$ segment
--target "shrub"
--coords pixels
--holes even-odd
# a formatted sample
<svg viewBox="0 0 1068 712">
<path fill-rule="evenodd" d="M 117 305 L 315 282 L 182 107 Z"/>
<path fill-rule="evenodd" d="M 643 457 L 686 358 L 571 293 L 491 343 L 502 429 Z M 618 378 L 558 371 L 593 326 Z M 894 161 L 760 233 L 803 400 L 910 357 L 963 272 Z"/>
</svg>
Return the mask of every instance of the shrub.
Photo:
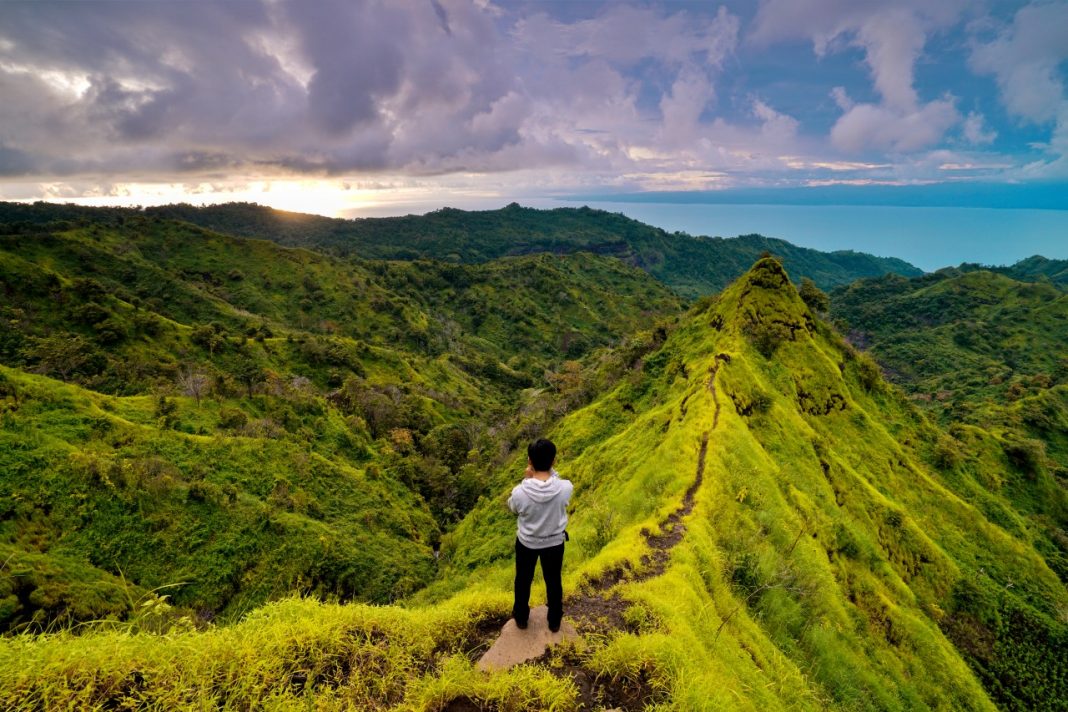
<svg viewBox="0 0 1068 712">
<path fill-rule="evenodd" d="M 856 360 L 858 371 L 858 380 L 865 391 L 870 393 L 875 392 L 881 388 L 883 380 L 883 376 L 880 366 L 868 355 L 863 353 L 859 353 Z"/>
<path fill-rule="evenodd" d="M 589 511 L 594 523 L 594 533 L 590 543 L 591 553 L 599 551 L 616 537 L 619 529 L 618 515 L 614 510 L 599 503 L 593 506 Z"/>
<path fill-rule="evenodd" d="M 759 569 L 759 562 L 755 553 L 747 552 L 736 558 L 732 564 L 730 576 L 731 582 L 744 591 L 749 592 L 754 591 L 762 585 L 762 579 Z"/>
<path fill-rule="evenodd" d="M 813 312 L 819 314 L 828 312 L 830 301 L 828 295 L 817 287 L 813 280 L 808 277 L 803 278 L 798 292 L 801 299 L 809 308 Z"/>
<path fill-rule="evenodd" d="M 835 528 L 835 547 L 837 552 L 843 556 L 850 559 L 855 559 L 859 558 L 861 551 L 860 546 L 852 532 L 844 524 L 838 524 Z"/>
<path fill-rule="evenodd" d="M 784 341 L 790 340 L 791 336 L 790 330 L 784 325 L 776 322 L 751 321 L 746 325 L 745 335 L 756 350 L 769 359 Z"/>
<path fill-rule="evenodd" d="M 1045 443 L 1035 439 L 1019 438 L 1015 437 L 1003 443 L 1003 449 L 1010 463 L 1016 468 L 1028 476 L 1035 477 L 1041 472 L 1045 465 Z"/>
<path fill-rule="evenodd" d="M 241 429 L 247 425 L 248 419 L 244 412 L 235 408 L 224 407 L 220 410 L 219 425 L 222 429 L 234 430 Z"/>
<path fill-rule="evenodd" d="M 935 465 L 941 470 L 946 471 L 951 470 L 960 465 L 964 458 L 959 442 L 951 436 L 941 436 L 935 446 L 933 457 Z"/>
<path fill-rule="evenodd" d="M 165 429 L 173 428 L 177 421 L 177 404 L 161 394 L 157 399 L 155 406 L 154 414 L 158 422 L 160 428 Z"/>
<path fill-rule="evenodd" d="M 194 502 L 213 503 L 219 501 L 221 494 L 220 488 L 215 484 L 205 480 L 198 480 L 190 483 L 187 493 L 187 499 Z"/>
<path fill-rule="evenodd" d="M 753 412 L 761 414 L 768 412 L 773 404 L 773 399 L 768 393 L 759 388 L 754 390 L 751 396 L 751 405 Z"/>
</svg>

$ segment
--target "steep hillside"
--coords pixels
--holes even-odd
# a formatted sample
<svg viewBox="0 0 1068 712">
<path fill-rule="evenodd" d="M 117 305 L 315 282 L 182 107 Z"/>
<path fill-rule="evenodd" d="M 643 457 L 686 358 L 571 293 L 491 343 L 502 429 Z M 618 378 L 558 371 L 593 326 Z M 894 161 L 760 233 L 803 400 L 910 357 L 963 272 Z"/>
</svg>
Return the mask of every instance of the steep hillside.
<svg viewBox="0 0 1068 712">
<path fill-rule="evenodd" d="M 1006 402 L 1068 381 L 1068 295 L 1047 283 L 1023 282 L 992 272 L 946 269 L 926 276 L 909 279 L 893 276 L 860 281 L 832 292 L 830 315 L 857 345 L 868 348 L 887 369 L 890 379 L 927 401 L 963 417 L 980 399 Z"/>
<path fill-rule="evenodd" d="M 616 256 L 644 269 L 689 299 L 718 291 L 744 272 L 763 251 L 774 251 L 798 277 L 808 276 L 826 289 L 858 278 L 893 272 L 909 276 L 923 273 L 904 261 L 848 251 L 828 253 L 798 247 L 784 241 L 752 235 L 729 239 L 696 237 L 681 233 L 669 233 L 618 214 L 586 208 L 529 209 L 514 203 L 500 210 L 466 211 L 446 208 L 421 216 L 341 220 L 277 211 L 250 204 L 231 204 L 198 208 L 182 205 L 151 208 L 146 212 L 189 221 L 233 234 L 280 240 L 283 244 L 307 246 L 342 254 L 407 259 L 423 257 L 462 262 L 480 262 L 506 255 L 584 250 Z"/>
<path fill-rule="evenodd" d="M 1045 487 L 1050 474 L 1024 471 L 996 436 L 974 428 L 959 461 L 945 464 L 936 455 L 945 434 L 880 379 L 878 370 L 809 312 L 777 261 L 764 258 L 718 298 L 702 301 L 657 349 L 632 362 L 631 372 L 593 403 L 567 416 L 549 432 L 562 449 L 558 469 L 577 484 L 564 577 L 568 612 L 585 636 L 585 649 L 561 649 L 534 664 L 491 676 L 478 675 L 470 662 L 509 607 L 513 521 L 503 507 L 504 496 L 523 468 L 519 457 L 500 473 L 476 508 L 442 543 L 440 579 L 401 608 L 292 601 L 262 608 L 238 625 L 201 633 L 174 627 L 166 636 L 119 631 L 0 640 L 0 689 L 8 706 L 153 704 L 172 707 L 237 706 L 397 709 L 680 709 L 1058 709 L 1068 697 L 1066 660 L 1068 595 L 1005 493 L 1012 486 Z M 1065 519 L 1063 499 L 1051 515 Z"/>
<path fill-rule="evenodd" d="M 598 347 L 618 344 L 679 308 L 678 300 L 654 279 L 613 259 L 586 254 L 520 257 L 471 266 L 343 260 L 265 242 L 222 236 L 193 226 L 101 211 L 84 227 L 0 235 L 0 502 L 0 558 L 11 575 L 0 582 L 0 630 L 127 615 L 158 586 L 183 613 L 232 618 L 267 600 L 295 592 L 385 602 L 425 585 L 434 571 L 433 545 L 475 503 L 487 470 L 531 428 L 550 421 L 583 395 L 563 394 L 536 415 L 516 411 L 547 400 L 522 390 L 536 384 L 561 386 Z"/>
<path fill-rule="evenodd" d="M 236 203 L 203 207 L 176 205 L 148 208 L 144 215 L 187 221 L 222 233 L 277 241 L 281 244 L 367 258 L 408 259 L 428 258 L 457 263 L 478 263 L 504 256 L 545 252 L 568 253 L 583 251 L 614 256 L 643 269 L 688 299 L 719 291 L 746 270 L 766 250 L 778 255 L 797 278 L 809 277 L 826 289 L 861 278 L 892 272 L 908 276 L 919 275 L 922 271 L 900 260 L 847 251 L 827 253 L 795 246 L 782 240 L 753 235 L 727 239 L 672 234 L 617 214 L 588 208 L 537 210 L 512 204 L 500 210 L 466 211 L 445 208 L 422 216 L 346 220 L 279 211 L 257 205 Z M 0 203 L 0 222 L 29 225 L 58 221 L 79 222 L 92 209 L 46 204 L 25 205 Z M 139 212 L 113 209 L 114 219 L 129 219 Z"/>
<path fill-rule="evenodd" d="M 680 303 L 652 279 L 611 259 L 586 255 L 516 258 L 487 265 L 453 266 L 423 262 L 416 265 L 335 259 L 300 249 L 283 249 L 269 242 L 228 237 L 186 225 L 136 216 L 113 222 L 103 210 L 89 226 L 70 230 L 0 234 L 0 287 L 6 298 L 0 314 L 8 327 L 0 344 L 0 359 L 13 365 L 32 367 L 103 390 L 131 392 L 164 377 L 191 340 L 214 355 L 215 345 L 225 351 L 226 340 L 262 340 L 302 334 L 327 340 L 339 337 L 400 352 L 399 359 L 445 357 L 473 370 L 492 371 L 486 347 L 503 362 L 518 356 L 530 367 L 520 375 L 502 367 L 506 389 L 514 389 L 515 381 L 538 377 L 561 353 L 552 348 L 564 342 L 562 351 L 575 358 L 678 309 Z M 84 352 L 68 374 L 52 370 L 41 338 L 59 333 L 81 340 Z M 574 330 L 584 331 L 586 339 L 566 338 Z M 471 325 L 481 317 L 471 334 L 457 322 Z M 501 327 L 499 322 L 521 324 L 521 328 Z M 193 331 L 198 327 L 210 327 L 212 334 Z"/>
<path fill-rule="evenodd" d="M 1068 432 L 1068 295 L 1046 281 L 1023 282 L 988 271 L 948 269 L 916 279 L 889 277 L 860 281 L 833 292 L 830 313 L 856 344 L 869 348 L 891 379 L 907 390 L 915 400 L 946 422 L 963 422 L 991 429 L 1006 429 L 1039 441 L 1026 447 L 1047 449 L 1064 477 L 1068 480 L 1068 449 L 1063 445 Z"/>
</svg>

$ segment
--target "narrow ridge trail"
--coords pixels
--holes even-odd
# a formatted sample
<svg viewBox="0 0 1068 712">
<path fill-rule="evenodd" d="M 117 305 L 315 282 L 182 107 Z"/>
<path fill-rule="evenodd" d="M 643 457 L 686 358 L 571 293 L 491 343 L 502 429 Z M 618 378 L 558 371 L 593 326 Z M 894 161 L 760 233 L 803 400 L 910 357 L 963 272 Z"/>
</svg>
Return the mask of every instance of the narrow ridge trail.
<svg viewBox="0 0 1068 712">
<path fill-rule="evenodd" d="M 706 386 L 713 400 L 714 408 L 711 427 L 702 432 L 694 480 L 685 492 L 679 506 L 659 524 L 659 534 L 645 529 L 642 533 L 650 551 L 641 558 L 637 570 L 625 564 L 581 583 L 579 590 L 564 600 L 565 618 L 571 621 L 580 634 L 608 635 L 615 631 L 629 630 L 623 614 L 630 605 L 613 588 L 621 582 L 643 582 L 662 575 L 667 568 L 672 549 L 683 539 L 686 529 L 683 519 L 693 512 L 696 494 L 703 482 L 710 433 L 718 427 L 721 408 L 716 387 L 716 376 L 721 362 L 729 362 L 729 356 L 719 354 L 710 370 Z M 565 650 L 562 659 L 548 666 L 552 650 L 549 646 L 542 655 L 530 662 L 546 666 L 554 675 L 571 677 L 581 697 L 580 709 L 641 710 L 654 701 L 659 694 L 644 677 L 630 681 L 603 678 L 585 667 L 581 655 L 575 650 Z M 469 654 L 477 654 L 488 647 L 497 637 L 502 620 L 484 621 L 478 628 Z M 453 701 L 444 708 L 444 712 L 465 712 L 483 708 L 468 698 Z"/>
<path fill-rule="evenodd" d="M 696 494 L 703 482 L 704 473 L 710 432 L 718 427 L 721 408 L 715 381 L 721 360 L 729 362 L 729 356 L 717 355 L 713 366 L 709 368 L 709 377 L 706 385 L 713 399 L 714 409 L 712 426 L 702 433 L 694 480 L 684 494 L 680 506 L 659 524 L 659 535 L 645 529 L 642 534 L 651 551 L 642 557 L 637 571 L 626 565 L 614 568 L 581 584 L 579 592 L 565 600 L 565 610 L 580 632 L 596 632 L 605 633 L 611 630 L 625 628 L 622 614 L 628 605 L 616 594 L 605 596 L 613 587 L 624 580 L 642 582 L 662 575 L 666 569 L 671 550 L 680 542 L 687 528 L 682 520 L 692 512 Z"/>
<path fill-rule="evenodd" d="M 606 633 L 627 628 L 622 616 L 628 605 L 618 594 L 610 591 L 619 583 L 625 581 L 646 581 L 663 574 L 667 567 L 671 551 L 681 540 L 686 530 L 682 520 L 692 512 L 696 494 L 703 482 L 710 433 L 718 427 L 721 408 L 716 385 L 716 377 L 721 362 L 729 362 L 729 356 L 720 353 L 710 368 L 706 387 L 712 396 L 714 407 L 712 425 L 702 433 L 696 466 L 695 478 L 684 494 L 680 506 L 659 524 L 659 534 L 643 529 L 643 536 L 651 551 L 643 556 L 636 570 L 625 564 L 582 582 L 578 590 L 566 599 L 564 604 L 566 617 L 572 621 L 580 633 Z M 472 654 L 487 648 L 508 618 L 485 621 L 479 625 L 469 647 Z"/>
</svg>

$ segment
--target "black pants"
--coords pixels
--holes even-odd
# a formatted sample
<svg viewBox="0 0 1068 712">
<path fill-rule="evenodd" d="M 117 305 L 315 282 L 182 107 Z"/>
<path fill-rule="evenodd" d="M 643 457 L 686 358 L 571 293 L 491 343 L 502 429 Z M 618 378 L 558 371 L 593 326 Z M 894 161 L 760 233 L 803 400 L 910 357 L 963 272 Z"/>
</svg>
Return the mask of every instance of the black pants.
<svg viewBox="0 0 1068 712">
<path fill-rule="evenodd" d="M 562 603 L 563 595 L 561 576 L 564 551 L 564 544 L 540 549 L 531 549 L 522 544 L 517 538 L 515 543 L 516 569 L 514 588 L 515 592 L 513 616 L 520 623 L 525 623 L 529 616 L 529 597 L 537 560 L 541 559 L 542 572 L 546 587 L 547 594 L 548 622 L 551 627 L 558 627 L 562 619 L 563 609 Z"/>
</svg>

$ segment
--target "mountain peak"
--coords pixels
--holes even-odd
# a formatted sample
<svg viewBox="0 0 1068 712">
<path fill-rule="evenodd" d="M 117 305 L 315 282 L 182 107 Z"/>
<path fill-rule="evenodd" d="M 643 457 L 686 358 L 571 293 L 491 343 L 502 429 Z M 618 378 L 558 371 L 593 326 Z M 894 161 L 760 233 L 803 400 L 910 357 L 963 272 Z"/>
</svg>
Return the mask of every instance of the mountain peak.
<svg viewBox="0 0 1068 712">
<path fill-rule="evenodd" d="M 791 289 L 791 284 L 788 274 L 780 261 L 772 256 L 766 255 L 758 259 L 749 270 L 739 281 L 749 284 L 753 287 L 772 290 Z"/>
<path fill-rule="evenodd" d="M 749 336 L 759 350 L 767 356 L 774 349 L 760 347 L 763 341 L 797 340 L 799 332 L 812 332 L 815 326 L 812 317 L 791 281 L 783 265 L 774 257 L 766 256 L 761 258 L 741 277 L 723 293 L 719 312 L 723 325 L 728 325 L 735 331 Z"/>
</svg>

